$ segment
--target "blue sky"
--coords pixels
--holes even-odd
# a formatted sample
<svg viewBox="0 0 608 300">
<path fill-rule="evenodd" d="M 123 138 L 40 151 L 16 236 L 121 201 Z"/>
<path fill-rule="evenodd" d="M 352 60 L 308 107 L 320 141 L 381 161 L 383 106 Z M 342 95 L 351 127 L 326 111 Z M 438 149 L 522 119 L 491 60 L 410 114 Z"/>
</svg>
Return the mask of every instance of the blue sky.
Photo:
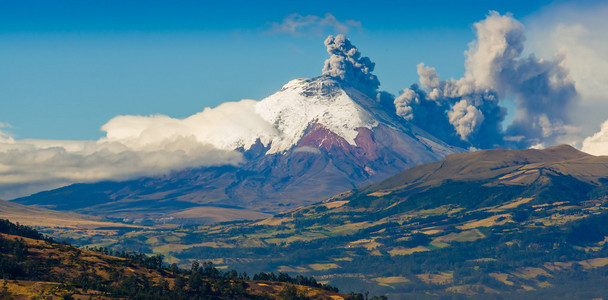
<svg viewBox="0 0 608 300">
<path fill-rule="evenodd" d="M 417 81 L 416 64 L 422 62 L 437 69 L 443 78 L 461 77 L 464 70 L 464 53 L 473 37 L 472 24 L 484 18 L 490 10 L 512 14 L 525 25 L 549 7 L 565 4 L 552 1 L 373 1 L 193 1 L 6 1 L 0 1 L 0 123 L 10 124 L 10 128 L 2 128 L 18 139 L 96 139 L 103 135 L 99 128 L 114 116 L 130 114 L 147 115 L 160 113 L 175 117 L 185 117 L 222 102 L 246 98 L 260 99 L 274 92 L 292 78 L 318 76 L 327 56 L 323 42 L 327 34 L 338 33 L 331 27 L 306 29 L 295 34 L 276 32 L 276 28 L 290 14 L 311 15 L 323 18 L 328 12 L 342 24 L 348 24 L 348 36 L 363 54 L 376 63 L 375 73 L 381 81 L 381 88 L 395 94 Z"/>
</svg>

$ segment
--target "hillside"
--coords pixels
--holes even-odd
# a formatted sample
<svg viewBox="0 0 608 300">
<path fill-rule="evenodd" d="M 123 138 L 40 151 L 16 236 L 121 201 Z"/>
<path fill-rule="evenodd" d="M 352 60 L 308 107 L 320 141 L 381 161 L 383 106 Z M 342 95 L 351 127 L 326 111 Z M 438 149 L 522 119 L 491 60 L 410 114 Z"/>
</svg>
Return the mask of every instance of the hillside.
<svg viewBox="0 0 608 300">
<path fill-rule="evenodd" d="M 45 238 L 32 228 L 0 220 L 0 275 L 3 279 L 0 289 L 0 299 L 27 299 L 39 297 L 47 299 L 89 299 L 93 297 L 101 299 L 278 299 L 293 299 L 297 297 L 313 299 L 347 299 L 352 296 L 337 293 L 334 288 L 318 284 L 312 277 L 291 277 L 285 274 L 256 274 L 252 281 L 247 274 L 234 271 L 222 272 L 206 262 L 201 265 L 196 262 L 187 270 L 178 269 L 175 265 L 168 267 L 163 263 L 162 256 L 148 256 L 141 254 L 111 251 L 101 248 L 96 251 L 83 250 L 66 244 L 60 244 Z"/>
<path fill-rule="evenodd" d="M 118 249 L 133 248 L 152 253 L 162 253 L 172 262 L 187 265 L 195 258 L 209 259 L 219 266 L 245 270 L 280 271 L 311 275 L 342 289 L 364 291 L 396 297 L 427 297 L 458 294 L 487 298 L 493 295 L 509 295 L 520 298 L 560 296 L 585 297 L 605 294 L 608 281 L 608 209 L 608 157 L 589 156 L 567 145 L 541 150 L 489 150 L 472 153 L 451 155 L 439 162 L 414 167 L 384 181 L 333 197 L 323 202 L 282 213 L 263 221 L 219 224 L 208 226 L 185 226 L 169 230 L 139 230 L 107 236 L 94 235 L 82 240 L 83 244 L 103 241 L 104 245 Z"/>
<path fill-rule="evenodd" d="M 69 212 L 52 210 L 31 206 L 23 205 L 10 201 L 0 200 L 0 219 L 9 219 L 20 224 L 34 226 L 42 224 L 48 228 L 52 227 L 77 229 L 84 230 L 108 227 L 125 228 L 142 228 L 138 226 L 111 221 L 100 217 L 85 215 Z"/>
</svg>

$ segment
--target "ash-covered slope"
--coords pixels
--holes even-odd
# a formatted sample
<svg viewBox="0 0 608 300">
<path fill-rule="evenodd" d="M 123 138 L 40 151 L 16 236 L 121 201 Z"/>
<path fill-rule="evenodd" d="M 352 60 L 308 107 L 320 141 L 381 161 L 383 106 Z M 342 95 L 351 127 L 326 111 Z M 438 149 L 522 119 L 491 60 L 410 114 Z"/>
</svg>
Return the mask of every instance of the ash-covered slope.
<svg viewBox="0 0 608 300">
<path fill-rule="evenodd" d="M 275 93 L 260 101 L 246 100 L 233 104 L 241 111 L 248 111 L 247 118 L 240 119 L 226 112 L 225 116 L 235 128 L 246 129 L 220 128 L 222 132 L 210 136 L 203 130 L 194 133 L 194 139 L 207 141 L 220 149 L 240 151 L 244 156 L 241 165 L 185 169 L 166 175 L 119 182 L 108 182 L 74 185 L 14 200 L 22 204 L 33 204 L 55 209 L 130 219 L 161 219 L 174 222 L 178 219 L 195 219 L 199 222 L 210 221 L 207 216 L 198 216 L 201 204 L 229 208 L 243 208 L 260 212 L 276 212 L 297 206 L 305 205 L 356 187 L 386 178 L 412 166 L 438 160 L 449 154 L 464 150 L 448 145 L 406 121 L 382 103 L 377 80 L 371 73 L 373 66 L 369 59 L 360 57 L 357 50 L 342 36 L 328 38 L 326 44 L 332 57 L 326 61 L 322 77 L 292 80 Z M 142 130 L 120 131 L 118 136 L 108 134 L 108 139 L 116 141 L 134 139 L 146 133 Z M 202 113 L 184 120 L 185 125 L 197 124 L 196 119 L 208 117 Z M 242 213 L 228 219 L 248 219 Z M 251 218 L 258 218 L 260 214 L 251 214 Z M 153 127 L 156 132 L 164 129 Z"/>
</svg>

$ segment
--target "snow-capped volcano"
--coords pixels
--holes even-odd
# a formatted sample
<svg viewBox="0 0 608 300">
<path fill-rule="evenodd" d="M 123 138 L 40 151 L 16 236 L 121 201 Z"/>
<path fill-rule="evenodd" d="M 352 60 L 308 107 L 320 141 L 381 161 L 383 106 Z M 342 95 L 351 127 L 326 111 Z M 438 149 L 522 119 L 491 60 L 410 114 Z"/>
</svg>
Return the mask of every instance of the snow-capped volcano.
<svg viewBox="0 0 608 300">
<path fill-rule="evenodd" d="M 274 135 L 269 134 L 258 138 L 264 147 L 269 147 L 266 154 L 282 153 L 304 143 L 315 148 L 324 148 L 322 138 L 319 144 L 310 144 L 310 138 L 303 138 L 315 131 L 318 136 L 318 129 L 323 128 L 327 135 L 344 141 L 346 145 L 354 149 L 362 147 L 361 143 L 363 138 L 362 132 L 375 132 L 381 126 L 391 131 L 405 133 L 410 140 L 408 148 L 419 146 L 426 146 L 429 152 L 434 153 L 431 157 L 441 157 L 460 150 L 434 138 L 427 133 L 411 125 L 406 126 L 400 118 L 385 111 L 379 103 L 363 93 L 328 76 L 323 76 L 310 79 L 295 79 L 283 86 L 279 91 L 255 104 L 254 111 L 271 126 Z M 243 145 L 243 149 L 248 150 L 253 144 Z"/>
<path fill-rule="evenodd" d="M 132 219 L 141 218 L 165 218 L 174 214 L 194 218 L 201 205 L 243 208 L 260 212 L 275 212 L 311 203 L 365 184 L 384 179 L 412 166 L 441 159 L 448 154 L 464 150 L 449 145 L 406 121 L 382 104 L 377 90 L 379 83 L 373 74 L 373 63 L 360 55 L 344 36 L 326 39 L 331 58 L 326 61 L 322 76 L 310 79 L 297 79 L 290 81 L 275 93 L 259 101 L 249 100 L 227 103 L 180 120 L 167 118 L 160 120 L 133 116 L 117 117 L 104 126 L 108 141 L 116 141 L 133 148 L 149 144 L 148 135 L 166 141 L 178 133 L 227 151 L 240 151 L 243 161 L 238 165 L 195 167 L 160 176 L 142 178 L 128 181 L 77 184 L 15 200 L 23 204 L 34 204 L 84 213 Z M 131 123 L 127 130 L 115 130 L 118 124 Z"/>
<path fill-rule="evenodd" d="M 292 80 L 272 95 L 260 101 L 249 100 L 244 104 L 256 113 L 255 119 L 247 132 L 236 131 L 231 127 L 218 129 L 214 142 L 217 147 L 237 149 L 243 153 L 244 161 L 240 166 L 208 167 L 183 170 L 167 175 L 114 183 L 79 184 L 15 200 L 23 204 L 34 204 L 84 213 L 132 219 L 143 218 L 163 218 L 169 213 L 189 214 L 182 212 L 201 205 L 238 207 L 257 211 L 276 212 L 322 200 L 326 197 L 369 183 L 383 179 L 415 165 L 441 159 L 446 155 L 463 150 L 446 144 L 414 126 L 406 124 L 396 116 L 384 110 L 378 102 L 349 85 L 326 76 Z M 94 203 L 83 199 L 96 199 Z"/>
<path fill-rule="evenodd" d="M 356 145 L 355 140 L 358 128 L 375 128 L 379 123 L 371 112 L 367 110 L 341 88 L 338 82 L 328 77 L 318 77 L 313 79 L 295 79 L 284 85 L 281 90 L 255 104 L 255 112 L 259 115 L 276 129 L 277 135 L 269 141 L 270 147 L 268 153 L 276 153 L 288 150 L 297 144 L 311 124 L 319 124 L 346 140 L 351 145 Z"/>
</svg>

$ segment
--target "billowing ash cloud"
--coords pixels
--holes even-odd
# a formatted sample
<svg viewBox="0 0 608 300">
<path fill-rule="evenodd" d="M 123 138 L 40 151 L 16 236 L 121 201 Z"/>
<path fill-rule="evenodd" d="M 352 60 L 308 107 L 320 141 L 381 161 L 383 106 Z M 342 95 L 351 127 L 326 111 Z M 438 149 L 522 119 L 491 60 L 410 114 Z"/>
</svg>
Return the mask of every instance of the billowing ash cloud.
<svg viewBox="0 0 608 300">
<path fill-rule="evenodd" d="M 484 20 L 475 24 L 477 39 L 470 44 L 465 64 L 466 70 L 464 78 L 441 81 L 435 69 L 418 64 L 418 72 L 422 89 L 416 86 L 406 89 L 394 101 L 397 114 L 432 133 L 461 146 L 471 146 L 477 148 L 488 148 L 501 146 L 516 147 L 528 147 L 542 143 L 553 144 L 570 131 L 569 120 L 566 113 L 576 98 L 577 94 L 574 85 L 562 63 L 563 58 L 543 59 L 537 58 L 532 54 L 527 57 L 522 57 L 525 38 L 523 25 L 509 15 L 502 15 L 492 11 Z M 506 111 L 500 104 L 501 99 L 513 99 L 516 104 L 516 112 L 512 123 L 508 128 L 502 129 Z"/>
<path fill-rule="evenodd" d="M 608 120 L 601 125 L 600 131 L 591 136 L 584 139 L 581 150 L 590 154 L 597 155 L 608 155 Z"/>
<path fill-rule="evenodd" d="M 351 44 L 350 40 L 345 36 L 341 34 L 334 36 L 330 35 L 325 41 L 328 53 L 330 54 L 330 58 L 326 60 L 322 72 L 323 75 L 332 77 L 349 84 L 355 88 L 375 98 L 380 83 L 377 77 L 371 73 L 374 69 L 375 65 L 368 57 L 361 57 L 361 54 L 357 48 Z"/>
</svg>

